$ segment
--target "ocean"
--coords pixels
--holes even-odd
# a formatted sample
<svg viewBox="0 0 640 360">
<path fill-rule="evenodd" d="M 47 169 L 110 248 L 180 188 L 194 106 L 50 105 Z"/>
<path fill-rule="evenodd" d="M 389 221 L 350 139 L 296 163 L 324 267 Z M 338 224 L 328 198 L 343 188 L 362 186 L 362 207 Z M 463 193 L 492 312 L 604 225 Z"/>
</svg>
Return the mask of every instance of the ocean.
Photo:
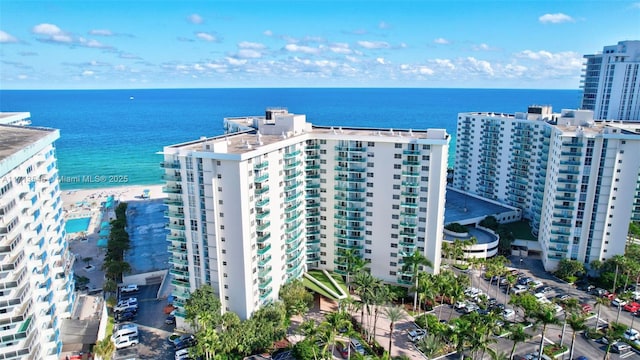
<svg viewBox="0 0 640 360">
<path fill-rule="evenodd" d="M 452 137 L 449 160 L 450 167 L 454 162 L 456 118 L 459 112 L 479 111 L 511 113 L 523 111 L 530 105 L 551 105 L 556 110 L 579 107 L 581 90 L 452 89 L 346 88 L 277 88 L 271 89 L 150 89 L 128 90 L 0 90 L 0 112 L 30 112 L 32 125 L 60 129 L 61 137 L 56 143 L 59 170 L 62 190 L 119 186 L 160 184 L 162 152 L 163 146 L 223 134 L 223 117 L 262 115 L 267 107 L 286 107 L 291 113 L 306 114 L 307 120 L 316 125 L 410 129 L 444 128 Z M 74 181 L 75 179 L 113 179 L 115 181 Z"/>
</svg>

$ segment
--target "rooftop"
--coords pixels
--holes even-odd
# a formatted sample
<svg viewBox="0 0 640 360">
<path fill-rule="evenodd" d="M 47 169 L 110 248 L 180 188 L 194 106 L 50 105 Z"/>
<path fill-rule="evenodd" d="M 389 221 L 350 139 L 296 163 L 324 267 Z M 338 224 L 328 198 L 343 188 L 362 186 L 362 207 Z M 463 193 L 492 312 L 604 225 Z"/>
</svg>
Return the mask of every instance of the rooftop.
<svg viewBox="0 0 640 360">
<path fill-rule="evenodd" d="M 513 209 L 506 206 L 503 206 L 490 201 L 466 194 L 455 189 L 447 188 L 445 204 L 445 224 L 454 223 L 463 223 L 468 219 L 472 219 L 491 215 L 495 215 L 506 212 L 513 211 Z"/>
<path fill-rule="evenodd" d="M 24 148 L 53 133 L 58 130 L 42 128 L 34 127 L 26 127 L 7 125 L 0 125 L 0 144 L 3 144 L 0 148 L 0 162 Z M 6 113 L 0 113 L 1 115 Z"/>
</svg>

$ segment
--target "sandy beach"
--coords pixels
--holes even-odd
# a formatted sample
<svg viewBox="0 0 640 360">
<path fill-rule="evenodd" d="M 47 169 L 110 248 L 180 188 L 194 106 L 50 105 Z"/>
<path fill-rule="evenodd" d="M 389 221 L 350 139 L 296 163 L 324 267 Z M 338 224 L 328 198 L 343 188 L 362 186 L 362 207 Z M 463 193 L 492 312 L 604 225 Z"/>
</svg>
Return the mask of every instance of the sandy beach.
<svg viewBox="0 0 640 360">
<path fill-rule="evenodd" d="M 140 200 L 145 190 L 149 190 L 148 194 L 150 199 L 156 199 L 166 197 L 162 190 L 162 185 L 135 185 L 131 186 L 126 186 L 106 188 L 83 189 L 69 190 L 64 190 L 61 195 L 63 203 L 63 209 L 72 212 L 82 208 L 99 208 L 102 202 L 105 202 L 108 196 L 114 196 L 114 200 L 124 202 L 135 200 Z"/>
</svg>

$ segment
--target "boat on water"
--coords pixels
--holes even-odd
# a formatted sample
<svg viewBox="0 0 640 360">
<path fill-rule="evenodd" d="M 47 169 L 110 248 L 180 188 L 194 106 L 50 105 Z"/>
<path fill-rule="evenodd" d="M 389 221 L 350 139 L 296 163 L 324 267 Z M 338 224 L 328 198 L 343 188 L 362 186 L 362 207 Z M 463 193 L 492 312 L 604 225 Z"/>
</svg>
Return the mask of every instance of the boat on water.
<svg viewBox="0 0 640 360">
<path fill-rule="evenodd" d="M 131 95 L 129 99 L 131 100 L 134 100 L 134 97 L 132 96 Z"/>
</svg>

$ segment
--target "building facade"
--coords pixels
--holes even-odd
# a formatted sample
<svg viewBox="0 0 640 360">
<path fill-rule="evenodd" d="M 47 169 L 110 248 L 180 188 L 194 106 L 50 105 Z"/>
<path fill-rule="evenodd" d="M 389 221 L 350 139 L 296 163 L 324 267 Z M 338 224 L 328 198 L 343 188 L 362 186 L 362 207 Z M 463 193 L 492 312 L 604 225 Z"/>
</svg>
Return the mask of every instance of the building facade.
<svg viewBox="0 0 640 360">
<path fill-rule="evenodd" d="M 74 300 L 72 264 L 73 260 L 68 251 L 65 235 L 55 154 L 54 141 L 59 138 L 58 130 L 7 125 L 0 125 L 0 229 L 0 338 L 0 359 L 59 359 L 62 347 L 60 336 L 61 319 L 69 318 Z M 5 118 L 0 112 L 0 122 Z"/>
<path fill-rule="evenodd" d="M 265 116 L 224 119 L 227 135 L 164 147 L 164 162 L 170 235 L 168 239 L 173 280 L 178 308 L 178 322 L 184 321 L 184 304 L 190 293 L 203 284 L 210 284 L 219 295 L 224 308 L 246 318 L 261 305 L 277 299 L 280 287 L 290 280 L 300 278 L 307 269 L 324 269 L 346 274 L 346 252 L 351 250 L 371 264 L 371 274 L 389 283 L 411 284 L 411 275 L 402 271 L 402 257 L 418 250 L 433 262 L 435 270 L 439 268 L 445 196 L 448 136 L 444 130 L 413 131 L 409 130 L 337 128 L 312 126 L 303 115 L 292 114 L 283 109 L 267 110 Z"/>
<path fill-rule="evenodd" d="M 462 113 L 458 115 L 458 130 L 454 187 L 523 209 L 523 216 L 531 221 L 532 230 L 537 236 L 542 249 L 542 259 L 546 269 L 553 270 L 561 258 L 569 258 L 588 263 L 624 253 L 628 224 L 635 206 L 634 195 L 636 191 L 640 159 L 632 155 L 640 151 L 640 138 L 635 125 L 593 121 L 593 112 L 585 110 L 564 110 L 559 114 L 553 114 L 548 106 L 531 106 L 526 113 L 507 114 L 487 113 Z"/>
<path fill-rule="evenodd" d="M 600 120 L 611 120 L 640 121 L 640 41 L 635 41 L 620 41 L 617 45 L 605 46 L 601 53 L 583 56 L 586 60 L 581 81 L 583 92 L 581 109 L 594 111 L 594 118 Z"/>
</svg>

